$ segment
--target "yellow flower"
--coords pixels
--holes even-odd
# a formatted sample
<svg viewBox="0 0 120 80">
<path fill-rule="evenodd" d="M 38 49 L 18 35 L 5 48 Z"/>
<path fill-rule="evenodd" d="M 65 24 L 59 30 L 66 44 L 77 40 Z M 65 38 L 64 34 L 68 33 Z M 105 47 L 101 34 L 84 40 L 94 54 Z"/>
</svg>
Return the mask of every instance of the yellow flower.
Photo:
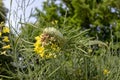
<svg viewBox="0 0 120 80">
<path fill-rule="evenodd" d="M 55 24 L 54 21 L 50 22 L 54 25 Z"/>
<path fill-rule="evenodd" d="M 104 69 L 103 74 L 106 75 L 110 73 L 110 71 L 106 69 Z"/>
<path fill-rule="evenodd" d="M 51 46 L 52 49 L 56 49 L 57 45 L 53 44 Z"/>
<path fill-rule="evenodd" d="M 56 25 L 58 22 L 58 20 L 55 20 Z"/>
<path fill-rule="evenodd" d="M 50 58 L 53 57 L 53 54 L 50 53 L 46 55 L 46 58 Z"/>
<path fill-rule="evenodd" d="M 36 36 L 35 39 L 35 40 L 39 41 L 37 40 L 41 40 L 40 36 Z"/>
<path fill-rule="evenodd" d="M 45 57 L 44 50 L 45 49 L 41 44 L 41 38 L 42 37 L 38 36 L 36 37 L 35 38 L 36 42 L 34 44 L 34 51 L 37 53 L 43 58 Z"/>
<path fill-rule="evenodd" d="M 6 55 L 6 51 L 2 51 L 4 52 L 1 52 L 1 54 Z"/>
<path fill-rule="evenodd" d="M 39 54 L 43 59 L 45 56 L 44 52 L 43 52 Z"/>
<path fill-rule="evenodd" d="M 58 20 L 55 20 L 51 22 L 53 25 L 57 24 L 58 22 Z"/>
<path fill-rule="evenodd" d="M 39 53 L 43 53 L 44 51 L 44 47 L 39 47 L 38 49 Z"/>
<path fill-rule="evenodd" d="M 4 39 L 1 41 L 8 42 L 9 42 L 8 36 L 4 36 Z"/>
<path fill-rule="evenodd" d="M 35 48 L 36 46 L 40 46 L 42 44 L 38 41 L 36 41 L 36 43 L 34 43 Z"/>
<path fill-rule="evenodd" d="M 52 56 L 55 58 L 58 56 L 56 55 Z"/>
<path fill-rule="evenodd" d="M 2 49 L 10 49 L 10 45 L 5 45 L 7 46 L 3 46 Z"/>
<path fill-rule="evenodd" d="M 5 25 L 3 21 L 2 23 L 1 21 L 0 26 L 4 26 Z"/>
<path fill-rule="evenodd" d="M 1 38 L 2 34 L 0 31 L 0 36 Z"/>
<path fill-rule="evenodd" d="M 36 46 L 34 49 L 35 52 L 40 54 L 40 53 L 44 52 L 44 47 L 40 47 Z"/>
<path fill-rule="evenodd" d="M 50 53 L 46 55 L 46 58 L 56 58 L 56 55 L 51 53 Z"/>
<path fill-rule="evenodd" d="M 93 50 L 92 49 L 88 49 L 88 53 L 91 53 Z"/>
<path fill-rule="evenodd" d="M 8 27 L 3 27 L 3 33 L 9 33 L 10 31 Z"/>
<path fill-rule="evenodd" d="M 51 48 L 55 51 L 60 51 L 60 48 L 57 46 L 59 45 L 53 44 L 52 43 Z"/>
</svg>

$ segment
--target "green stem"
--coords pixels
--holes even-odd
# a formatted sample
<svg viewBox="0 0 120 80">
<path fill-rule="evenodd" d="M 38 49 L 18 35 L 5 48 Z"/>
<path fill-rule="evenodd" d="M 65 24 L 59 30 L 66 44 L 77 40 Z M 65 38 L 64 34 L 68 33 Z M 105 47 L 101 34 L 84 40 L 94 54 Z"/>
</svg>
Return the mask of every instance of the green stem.
<svg viewBox="0 0 120 80">
<path fill-rule="evenodd" d="M 87 76 L 88 71 L 87 66 L 87 58 L 85 56 L 85 74 L 86 80 L 88 80 L 88 74 Z"/>
</svg>

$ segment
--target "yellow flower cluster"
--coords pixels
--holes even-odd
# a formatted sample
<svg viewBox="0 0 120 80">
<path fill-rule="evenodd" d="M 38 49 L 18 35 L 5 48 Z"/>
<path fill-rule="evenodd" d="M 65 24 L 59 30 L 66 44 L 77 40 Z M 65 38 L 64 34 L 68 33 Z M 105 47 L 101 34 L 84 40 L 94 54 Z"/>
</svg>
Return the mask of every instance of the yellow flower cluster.
<svg viewBox="0 0 120 80">
<path fill-rule="evenodd" d="M 55 20 L 51 22 L 53 25 L 57 24 L 58 22 L 58 20 Z"/>
<path fill-rule="evenodd" d="M 60 46 L 58 46 L 62 44 L 58 42 L 62 42 L 61 41 L 59 41 L 63 39 L 63 35 L 57 30 L 54 28 L 47 27 L 49 28 L 45 28 L 43 32 L 40 36 L 35 37 L 36 42 L 34 44 L 34 51 L 39 54 L 42 58 L 55 58 L 57 54 L 60 50 Z"/>
<path fill-rule="evenodd" d="M 37 54 L 38 52 L 43 58 L 44 51 L 44 47 L 42 47 L 41 43 L 41 39 L 38 35 L 36 38 L 35 36 L 36 41 L 34 45 L 35 46 L 34 50 Z"/>
<path fill-rule="evenodd" d="M 6 34 L 10 32 L 9 28 L 5 26 L 4 27 L 4 23 L 1 23 L 0 26 L 0 36 L 1 38 L 2 34 Z"/>
<path fill-rule="evenodd" d="M 8 27 L 3 27 L 3 33 L 9 33 L 10 32 Z"/>
<path fill-rule="evenodd" d="M 42 42 L 42 38 L 41 40 L 42 36 L 38 36 L 36 37 L 35 38 L 36 42 L 34 44 L 34 51 L 39 54 L 42 58 L 53 58 L 54 57 L 55 59 L 56 55 L 55 53 L 54 55 L 54 52 L 58 51 L 57 52 L 61 49 L 58 47 L 58 46 L 52 43 L 53 44 L 44 44 L 44 42 Z M 53 53 L 52 53 L 52 52 L 53 52 Z"/>
<path fill-rule="evenodd" d="M 5 42 L 9 42 L 8 36 L 4 36 L 2 41 Z"/>
<path fill-rule="evenodd" d="M 8 49 L 10 49 L 9 41 L 10 43 L 9 38 L 8 36 L 10 31 L 8 27 L 7 28 L 3 22 L 0 24 L 0 39 L 1 41 L 0 46 L 1 44 L 0 48 L 1 46 L 0 50 L 0 54 L 4 54 L 3 53 L 5 54 Z"/>
<path fill-rule="evenodd" d="M 10 49 L 10 45 L 6 45 L 6 46 L 1 47 L 4 49 Z"/>
<path fill-rule="evenodd" d="M 109 70 L 105 69 L 104 68 L 103 73 L 105 75 L 107 75 L 111 72 Z"/>
</svg>

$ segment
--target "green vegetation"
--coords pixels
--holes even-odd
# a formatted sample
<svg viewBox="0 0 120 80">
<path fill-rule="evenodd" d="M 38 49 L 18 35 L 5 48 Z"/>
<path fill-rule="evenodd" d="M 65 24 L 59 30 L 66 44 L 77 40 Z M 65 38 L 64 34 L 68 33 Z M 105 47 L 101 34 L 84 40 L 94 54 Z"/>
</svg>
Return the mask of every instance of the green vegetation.
<svg viewBox="0 0 120 80">
<path fill-rule="evenodd" d="M 0 47 L 1 45 L 0 54 L 0 79 L 3 80 L 119 80 L 120 78 L 120 58 L 119 54 L 120 50 L 120 45 L 119 29 L 120 31 L 119 21 L 120 11 L 119 0 L 63 0 L 59 1 L 55 0 L 48 0 L 44 2 L 42 11 L 36 8 L 36 12 L 30 17 L 36 17 L 37 20 L 36 23 L 22 22 L 20 17 L 19 25 L 21 23 L 21 28 L 19 33 L 14 34 L 12 33 L 17 31 L 12 27 L 9 21 L 9 29 L 4 25 L 6 24 L 1 23 L 2 26 L 0 40 L 1 40 Z M 24 10 L 26 5 L 21 4 L 21 6 L 24 5 Z"/>
</svg>

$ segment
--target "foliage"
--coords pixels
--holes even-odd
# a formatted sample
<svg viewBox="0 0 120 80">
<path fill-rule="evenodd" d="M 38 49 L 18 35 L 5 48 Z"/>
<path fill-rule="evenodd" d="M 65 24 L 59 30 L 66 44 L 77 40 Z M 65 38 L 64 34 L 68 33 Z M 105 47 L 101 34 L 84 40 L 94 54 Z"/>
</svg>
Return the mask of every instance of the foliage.
<svg viewBox="0 0 120 80">
<path fill-rule="evenodd" d="M 62 49 L 59 51 L 56 58 L 43 58 L 34 52 L 34 42 L 36 42 L 36 40 L 34 39 L 36 37 L 39 42 L 38 38 L 40 38 L 40 36 L 39 35 L 40 32 L 41 35 L 43 31 L 44 33 L 44 29 L 42 28 L 44 24 L 40 23 L 39 24 L 33 25 L 30 26 L 30 24 L 25 26 L 24 29 L 18 38 L 16 48 L 17 52 L 14 53 L 20 55 L 15 55 L 20 57 L 15 61 L 15 65 L 14 65 L 17 69 L 17 73 L 13 74 L 13 80 L 17 75 L 17 80 L 23 80 L 21 79 L 30 80 L 40 80 L 51 80 L 55 79 L 62 80 L 67 80 L 67 79 L 71 80 L 75 79 L 73 80 L 97 80 L 101 79 L 102 80 L 107 79 L 111 80 L 115 79 L 119 79 L 119 75 L 118 77 L 113 77 L 117 74 L 118 75 L 120 74 L 116 71 L 120 69 L 117 66 L 119 66 L 119 57 L 117 56 L 112 56 L 110 51 L 110 47 L 106 46 L 108 45 L 98 40 L 91 40 L 94 38 L 90 38 L 85 36 L 88 32 L 88 30 L 84 31 L 80 31 L 80 28 L 77 29 L 71 28 L 71 26 L 64 27 L 63 29 L 59 28 L 56 28 L 62 33 L 65 40 L 65 42 Z M 97 53 L 101 54 L 98 56 L 93 54 L 96 52 L 90 51 L 90 48 L 92 51 L 91 45 L 95 45 L 99 44 L 99 47 L 96 53 Z M 32 35 L 33 37 L 27 36 L 27 35 L 29 31 L 29 35 Z M 55 24 L 53 27 L 57 27 Z M 38 29 L 39 30 L 39 34 L 38 32 Z M 117 65 L 115 68 L 116 63 Z M 39 37 L 37 37 L 35 36 L 39 36 Z"/>
<path fill-rule="evenodd" d="M 4 7 L 3 0 L 0 0 L 0 22 L 5 22 L 6 18 L 7 8 Z"/>
<path fill-rule="evenodd" d="M 41 11 L 37 9 L 37 14 L 36 14 L 38 19 L 40 20 L 42 18 L 37 16 L 39 16 L 41 15 L 44 20 L 48 22 L 51 22 L 55 20 L 58 20 L 58 25 L 59 27 L 63 27 L 64 23 L 67 25 L 73 26 L 75 27 L 79 27 L 83 30 L 87 29 L 91 29 L 90 30 L 88 35 L 94 37 L 95 37 L 100 40 L 105 41 L 111 41 L 111 30 L 114 37 L 114 40 L 118 39 L 118 35 L 117 34 L 119 31 L 118 24 L 119 26 L 119 21 L 120 9 L 118 1 L 120 0 L 63 0 L 59 1 L 55 0 L 48 0 L 44 2 L 43 11 Z M 65 22 L 62 21 L 65 19 Z M 44 25 L 46 26 L 45 23 Z M 77 26 L 74 26 L 75 25 Z"/>
</svg>

